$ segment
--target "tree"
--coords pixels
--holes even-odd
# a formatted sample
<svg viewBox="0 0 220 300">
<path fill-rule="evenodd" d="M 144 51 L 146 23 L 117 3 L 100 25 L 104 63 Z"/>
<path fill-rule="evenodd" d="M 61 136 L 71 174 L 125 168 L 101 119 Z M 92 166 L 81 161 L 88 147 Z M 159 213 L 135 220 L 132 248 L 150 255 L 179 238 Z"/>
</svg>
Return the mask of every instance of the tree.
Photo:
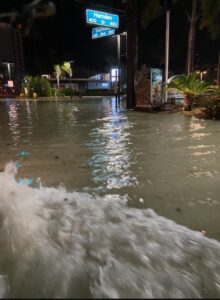
<svg viewBox="0 0 220 300">
<path fill-rule="evenodd" d="M 203 94 L 207 92 L 213 91 L 213 89 L 208 85 L 205 82 L 201 81 L 197 78 L 198 76 L 197 72 L 194 72 L 187 76 L 184 74 L 176 76 L 171 81 L 167 86 L 167 90 L 183 93 L 185 95 L 184 102 L 184 110 L 188 111 L 192 109 L 192 105 L 195 98 L 195 97 Z"/>
<path fill-rule="evenodd" d="M 69 62 L 64 62 L 62 66 L 61 67 L 65 73 L 66 72 L 69 76 L 70 84 L 70 89 L 72 89 L 71 86 L 71 82 L 72 72 L 71 63 Z M 71 97 L 72 99 L 72 95 L 71 93 Z"/>
<path fill-rule="evenodd" d="M 200 15 L 200 29 L 206 29 L 214 40 L 220 36 L 220 0 L 192 0 L 191 16 L 189 16 L 190 9 L 188 6 L 189 2 L 178 0 L 172 0 L 173 5 L 181 5 L 185 11 L 188 17 L 190 24 L 189 34 L 188 39 L 188 45 L 186 65 L 186 71 L 187 75 L 193 72 L 194 66 L 195 39 L 196 21 Z M 161 1 L 157 0 L 148 0 L 146 3 L 145 8 L 142 14 L 142 25 L 145 29 L 150 21 L 159 16 L 163 14 L 163 5 L 165 4 L 166 0 Z"/>
<path fill-rule="evenodd" d="M 194 71 L 194 65 L 195 47 L 195 39 L 196 25 L 197 15 L 196 16 L 197 9 L 197 0 L 193 0 L 191 18 L 188 16 L 190 23 L 190 27 L 188 39 L 188 43 L 187 60 L 187 75 L 188 75 Z"/>
<path fill-rule="evenodd" d="M 210 33 L 212 38 L 215 39 L 220 36 L 220 0 L 198 0 L 192 0 L 193 4 L 191 18 L 189 16 L 190 22 L 195 21 L 195 16 L 196 6 L 199 10 L 200 20 L 200 29 L 206 29 Z M 142 14 L 142 25 L 146 28 L 150 21 L 157 17 L 161 15 L 162 11 L 162 7 L 166 0 L 161 1 L 157 0 L 147 0 L 146 3 L 145 8 Z M 188 2 L 181 0 L 172 0 L 173 4 L 179 4 L 184 6 Z M 194 20 L 192 19 L 194 13 Z M 186 11 L 188 11 L 188 7 Z"/>
<path fill-rule="evenodd" d="M 215 39 L 219 37 L 220 35 L 220 1 L 218 0 L 200 0 L 201 4 L 201 12 L 200 29 L 207 29 L 207 30 L 211 35 L 212 38 Z"/>
<path fill-rule="evenodd" d="M 57 81 L 57 87 L 59 90 L 60 86 L 60 77 L 62 73 L 61 66 L 59 64 L 55 64 L 57 65 L 54 65 L 55 74 Z"/>
<path fill-rule="evenodd" d="M 159 17 L 161 15 L 162 7 L 160 5 L 160 0 L 148 0 L 146 4 L 143 12 L 142 15 L 141 23 L 144 28 L 146 28 L 151 21 L 155 18 Z"/>
<path fill-rule="evenodd" d="M 64 62 L 62 66 L 61 67 L 65 73 L 66 72 L 69 76 L 71 79 L 72 75 L 72 70 L 70 62 Z"/>
</svg>

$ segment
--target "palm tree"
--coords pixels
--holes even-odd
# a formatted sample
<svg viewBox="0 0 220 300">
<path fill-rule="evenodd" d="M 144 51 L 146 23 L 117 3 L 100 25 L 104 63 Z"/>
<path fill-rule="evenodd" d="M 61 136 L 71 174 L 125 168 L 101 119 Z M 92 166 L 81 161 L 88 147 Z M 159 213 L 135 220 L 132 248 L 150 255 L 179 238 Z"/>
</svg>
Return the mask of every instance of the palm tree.
<svg viewBox="0 0 220 300">
<path fill-rule="evenodd" d="M 185 95 L 184 100 L 184 110 L 189 111 L 192 109 L 193 100 L 196 98 L 194 97 L 204 94 L 204 93 L 213 91 L 213 90 L 209 85 L 204 82 L 197 79 L 199 73 L 195 72 L 187 76 L 184 74 L 176 76 L 171 82 L 167 84 L 167 90 L 179 92 L 184 94 Z"/>
<path fill-rule="evenodd" d="M 174 4 L 175 5 L 180 5 L 185 11 L 190 23 L 190 27 L 188 35 L 187 57 L 186 58 L 186 71 L 187 75 L 188 75 L 194 71 L 194 55 L 195 49 L 196 27 L 196 23 L 198 19 L 197 11 L 198 9 L 198 0 L 192 0 L 192 4 L 191 15 L 190 17 L 188 10 L 189 11 L 188 3 L 186 1 L 174 0 L 162 0 L 164 1 L 156 0 L 149 0 L 145 2 L 147 3 L 146 4 L 142 14 L 142 25 L 145 29 L 151 21 L 156 18 L 162 15 L 164 11 L 164 10 L 169 11 L 171 6 Z M 200 0 L 200 2 L 202 1 L 203 2 L 205 0 Z M 203 19 L 205 19 L 204 16 Z"/>
<path fill-rule="evenodd" d="M 66 72 L 69 76 L 71 79 L 72 75 L 72 70 L 70 62 L 64 62 L 62 66 L 61 67 L 65 73 Z"/>
<path fill-rule="evenodd" d="M 62 66 L 61 67 L 65 73 L 66 72 L 69 76 L 70 84 L 71 93 L 71 97 L 72 99 L 72 95 L 71 82 L 72 72 L 71 63 L 69 62 L 64 62 Z"/>
<path fill-rule="evenodd" d="M 55 74 L 57 81 L 57 87 L 59 90 L 60 86 L 60 77 L 62 72 L 61 67 L 59 64 L 55 64 L 57 65 L 54 65 Z"/>
<path fill-rule="evenodd" d="M 190 27 L 188 39 L 187 60 L 187 75 L 188 75 L 194 71 L 194 62 L 195 46 L 196 22 L 198 18 L 197 15 L 197 0 L 193 0 L 192 7 L 192 12 L 191 19 L 187 13 L 190 23 Z"/>
</svg>

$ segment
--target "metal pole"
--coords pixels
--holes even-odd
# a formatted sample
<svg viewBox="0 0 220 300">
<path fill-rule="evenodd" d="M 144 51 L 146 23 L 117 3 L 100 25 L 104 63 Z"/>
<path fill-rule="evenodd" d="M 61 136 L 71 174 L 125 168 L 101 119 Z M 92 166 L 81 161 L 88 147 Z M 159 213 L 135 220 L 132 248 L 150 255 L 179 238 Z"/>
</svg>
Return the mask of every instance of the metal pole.
<svg viewBox="0 0 220 300">
<path fill-rule="evenodd" d="M 165 83 L 166 85 L 168 81 L 169 71 L 169 50 L 170 28 L 170 12 L 171 11 L 167 10 L 166 15 L 166 35 L 165 52 Z M 165 93 L 164 102 L 167 103 L 167 91 L 165 91 Z"/>
<path fill-rule="evenodd" d="M 120 77 L 121 73 L 120 75 L 121 71 L 120 58 L 121 46 L 120 48 L 121 37 L 119 33 L 117 36 L 117 58 L 118 74 L 118 85 L 117 94 L 118 102 L 120 102 Z"/>
</svg>

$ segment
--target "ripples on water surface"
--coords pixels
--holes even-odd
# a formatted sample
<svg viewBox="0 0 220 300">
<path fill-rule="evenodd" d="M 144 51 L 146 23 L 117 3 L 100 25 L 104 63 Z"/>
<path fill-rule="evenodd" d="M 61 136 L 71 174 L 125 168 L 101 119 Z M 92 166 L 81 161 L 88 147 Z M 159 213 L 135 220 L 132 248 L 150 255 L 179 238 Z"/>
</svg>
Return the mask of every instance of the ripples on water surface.
<svg viewBox="0 0 220 300">
<path fill-rule="evenodd" d="M 0 174 L 0 250 L 0 295 L 11 297 L 189 297 L 220 297 L 219 259 L 220 247 L 219 242 L 206 237 L 200 232 L 218 240 L 220 236 L 219 199 L 219 134 L 220 128 L 218 122 L 197 120 L 178 114 L 149 114 L 126 111 L 123 106 L 116 111 L 114 103 L 110 99 L 75 102 L 17 102 L 8 100 L 0 103 L 0 167 L 13 160 L 19 167 L 15 176 L 14 164 L 7 166 L 6 172 Z M 15 182 L 20 178 L 34 178 L 33 187 L 26 187 Z M 26 156 L 18 155 L 22 152 L 31 153 Z"/>
</svg>

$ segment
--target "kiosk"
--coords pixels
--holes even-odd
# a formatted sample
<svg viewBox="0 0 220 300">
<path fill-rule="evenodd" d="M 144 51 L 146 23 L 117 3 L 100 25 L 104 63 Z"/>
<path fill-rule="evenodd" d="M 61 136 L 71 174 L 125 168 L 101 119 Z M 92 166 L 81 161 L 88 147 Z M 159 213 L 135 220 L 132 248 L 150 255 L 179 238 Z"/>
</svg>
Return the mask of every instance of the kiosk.
<svg viewBox="0 0 220 300">
<path fill-rule="evenodd" d="M 136 94 L 136 110 L 153 110 L 161 106 L 163 99 L 163 74 L 161 69 L 155 68 L 148 68 L 147 69 L 145 65 L 143 66 L 142 66 L 141 70 L 137 72 L 135 88 Z"/>
</svg>

